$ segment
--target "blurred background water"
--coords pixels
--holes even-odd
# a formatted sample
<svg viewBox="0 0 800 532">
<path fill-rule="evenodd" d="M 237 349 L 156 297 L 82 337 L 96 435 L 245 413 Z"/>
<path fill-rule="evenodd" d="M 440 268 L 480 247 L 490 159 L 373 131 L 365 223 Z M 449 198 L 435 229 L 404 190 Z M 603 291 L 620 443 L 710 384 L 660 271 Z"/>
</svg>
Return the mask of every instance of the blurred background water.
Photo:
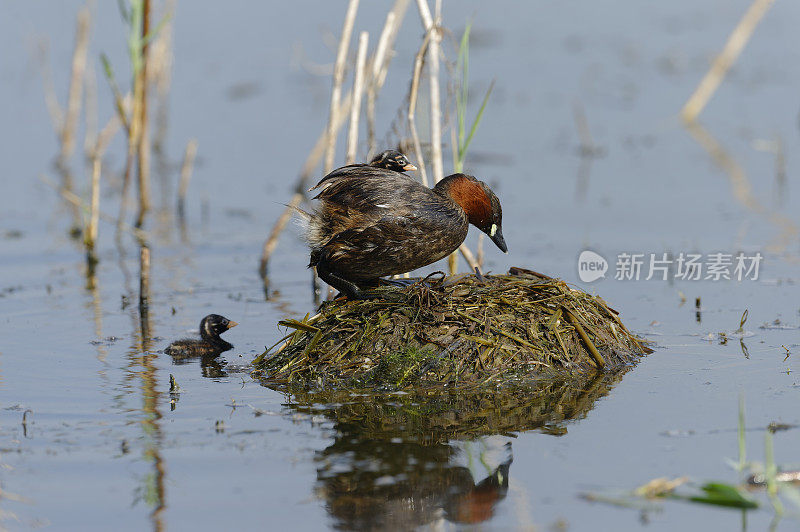
<svg viewBox="0 0 800 532">
<path fill-rule="evenodd" d="M 335 404 L 284 395 L 250 380 L 247 364 L 281 336 L 277 320 L 314 311 L 307 251 L 296 227 L 289 225 L 270 264 L 270 297 L 266 299 L 257 268 L 262 243 L 292 192 L 297 173 L 327 120 L 332 63 L 346 3 L 180 2 L 172 16 L 174 57 L 162 159 L 154 160 L 154 211 L 146 223 L 152 255 L 151 344 L 141 349 L 132 297 L 138 293 L 138 249 L 127 234 L 117 246 L 112 225 L 100 225 L 96 288 L 87 288 L 83 247 L 69 236 L 71 209 L 39 176 L 59 179 L 53 164 L 59 148 L 45 103 L 40 57 L 45 42 L 57 96 L 66 99 L 78 2 L 0 2 L 0 97 L 4 114 L 0 130 L 0 462 L 0 526 L 12 529 L 141 529 L 288 526 L 304 529 L 482 523 L 491 528 L 639 529 L 766 528 L 772 511 L 740 512 L 671 503 L 660 513 L 642 513 L 581 501 L 581 492 L 636 486 L 660 476 L 735 480 L 724 459 L 736 457 L 737 397 L 745 396 L 750 457 L 762 459 L 763 428 L 770 422 L 798 423 L 798 223 L 797 169 L 800 4 L 776 1 L 700 118 L 701 131 L 684 129 L 677 115 L 750 2 L 706 0 L 663 3 L 444 2 L 444 23 L 456 41 L 469 20 L 474 25 L 470 59 L 472 114 L 492 79 L 496 84 L 465 169 L 489 183 L 502 201 L 509 256 L 486 247 L 486 270 L 500 272 L 515 264 L 555 275 L 606 298 L 630 328 L 656 342 L 658 349 L 623 379 L 587 395 L 588 407 L 564 419 L 512 424 L 505 439 L 464 434 L 421 443 L 411 429 L 381 439 L 342 420 Z M 740 253 L 764 255 L 758 281 L 620 281 L 612 278 L 618 253 Z M 395 145 L 413 63 L 423 32 L 413 4 L 401 29 L 387 82 L 378 100 L 377 129 L 382 145 Z M 129 82 L 124 23 L 114 2 L 93 3 L 89 63 L 95 72 L 100 125 L 114 112 L 98 54 L 107 53 L 122 85 Z M 161 351 L 174 338 L 191 334 L 203 316 L 215 311 L 241 323 L 225 335 L 235 345 L 214 368 L 195 361 L 177 366 Z M 190 137 L 200 146 L 187 199 L 187 235 L 182 239 L 173 215 L 178 168 Z M 101 208 L 116 215 L 125 147 L 119 134 L 105 158 Z M 578 280 L 577 257 L 584 248 L 598 252 L 612 264 L 606 279 L 588 286 Z M 377 39 L 389 2 L 362 4 L 355 26 Z M 790 430 L 775 437 L 777 461 L 796 462 L 800 431 Z M 70 160 L 77 193 L 88 197 L 89 175 L 78 153 Z M 746 336 L 721 343 L 716 333 L 733 331 L 747 308 Z M 584 118 L 595 150 L 582 153 L 579 126 Z M 419 462 L 443 474 L 411 477 L 408 466 Z M 355 489 L 372 470 L 374 491 Z M 180 384 L 180 394 L 169 394 L 169 374 Z M 417 512 L 403 507 L 402 500 L 414 500 Z M 700 320 L 693 304 L 702 298 Z M 428 111 L 423 99 L 417 121 Z M 353 520 L 357 508 L 369 517 Z"/>
</svg>

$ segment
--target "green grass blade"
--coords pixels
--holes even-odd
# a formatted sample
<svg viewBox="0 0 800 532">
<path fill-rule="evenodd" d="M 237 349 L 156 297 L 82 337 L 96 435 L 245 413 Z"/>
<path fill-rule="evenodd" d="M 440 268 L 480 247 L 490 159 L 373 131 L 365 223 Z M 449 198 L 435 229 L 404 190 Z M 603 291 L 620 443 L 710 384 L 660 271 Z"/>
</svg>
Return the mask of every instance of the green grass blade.
<svg viewBox="0 0 800 532">
<path fill-rule="evenodd" d="M 101 53 L 100 58 L 105 76 L 113 93 L 115 107 L 119 118 L 126 130 L 129 129 L 129 124 L 124 107 L 123 97 L 118 86 L 110 61 L 104 53 Z"/>
<path fill-rule="evenodd" d="M 777 466 L 774 460 L 773 440 L 771 431 L 767 430 L 765 434 L 765 477 L 768 496 L 773 506 L 776 516 L 782 516 L 784 512 L 783 506 L 777 495 L 778 485 L 776 478 L 777 472 Z"/>
<path fill-rule="evenodd" d="M 459 146 L 463 146 L 465 134 L 465 125 L 466 109 L 468 98 L 469 60 L 469 37 L 471 29 L 471 22 L 466 25 L 461 41 L 459 49 L 458 62 L 461 67 L 461 71 L 460 90 L 456 91 L 457 103 L 458 125 L 458 142 Z"/>
<path fill-rule="evenodd" d="M 701 504 L 734 508 L 739 508 L 745 510 L 758 508 L 758 502 L 746 495 L 744 491 L 734 485 L 720 482 L 709 482 L 700 487 L 703 493 L 702 495 L 688 495 L 672 494 L 670 498 L 680 499 Z"/>
<path fill-rule="evenodd" d="M 143 46 L 149 45 L 158 35 L 163 28 L 169 21 L 172 17 L 172 13 L 168 13 L 163 16 L 154 29 L 151 30 L 144 38 L 143 42 Z"/>
<path fill-rule="evenodd" d="M 469 133 L 464 143 L 459 150 L 459 159 L 463 161 L 475 132 L 476 132 L 481 120 L 490 96 L 493 90 L 495 84 L 495 80 L 493 80 L 490 85 L 485 95 L 479 110 L 473 123 Z"/>
<path fill-rule="evenodd" d="M 130 20 L 130 13 L 125 3 L 125 0 L 118 0 L 117 2 L 121 17 L 128 24 Z"/>
</svg>

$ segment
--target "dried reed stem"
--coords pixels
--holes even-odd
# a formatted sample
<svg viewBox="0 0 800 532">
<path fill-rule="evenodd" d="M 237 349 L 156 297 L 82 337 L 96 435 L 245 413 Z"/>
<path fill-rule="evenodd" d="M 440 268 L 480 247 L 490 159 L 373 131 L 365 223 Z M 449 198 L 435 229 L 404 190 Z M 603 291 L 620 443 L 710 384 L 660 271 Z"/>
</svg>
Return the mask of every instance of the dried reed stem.
<svg viewBox="0 0 800 532">
<path fill-rule="evenodd" d="M 259 269 L 260 274 L 262 278 L 266 278 L 269 260 L 277 245 L 279 236 L 285 228 L 292 214 L 302 201 L 305 196 L 305 191 L 308 187 L 307 182 L 324 155 L 328 145 L 329 130 L 326 126 L 308 156 L 302 168 L 297 181 L 295 191 L 290 201 L 275 223 L 263 246 Z M 348 92 L 341 104 L 341 113 L 337 114 L 333 134 L 337 135 L 344 123 L 344 117 L 348 114 L 352 100 L 352 94 Z"/>
<path fill-rule="evenodd" d="M 91 207 L 87 205 L 85 201 L 70 190 L 65 189 L 43 175 L 40 174 L 39 179 L 44 183 L 60 193 L 63 199 L 76 207 L 89 212 Z M 118 229 L 127 231 L 134 235 L 137 239 L 142 240 L 146 239 L 148 235 L 145 231 L 125 223 L 119 224 L 119 219 L 101 211 L 97 212 L 100 219 L 106 222 L 118 225 Z"/>
<path fill-rule="evenodd" d="M 585 110 L 581 102 L 577 100 L 573 102 L 573 116 L 580 143 L 580 147 L 579 148 L 581 156 L 593 156 L 596 152 L 596 147 L 591 134 L 586 115 Z"/>
<path fill-rule="evenodd" d="M 93 268 L 97 261 L 95 250 L 100 214 L 99 206 L 100 200 L 100 180 L 101 174 L 102 158 L 111 140 L 119 129 L 120 122 L 116 116 L 112 116 L 109 121 L 100 133 L 96 135 L 94 147 L 91 149 L 90 156 L 92 164 L 91 192 L 90 211 L 90 220 L 88 230 L 85 235 L 85 242 L 87 249 L 87 259 L 91 275 L 93 275 Z"/>
<path fill-rule="evenodd" d="M 49 59 L 48 42 L 43 40 L 39 44 L 39 59 L 43 83 L 43 88 L 46 107 L 51 120 L 52 125 L 56 133 L 59 137 L 63 128 L 63 123 L 64 119 L 63 112 L 57 98 L 55 87 L 52 75 L 52 69 Z"/>
<path fill-rule="evenodd" d="M 377 97 L 386 79 L 389 63 L 392 58 L 394 45 L 399 29 L 402 24 L 410 0 L 396 0 L 394 5 L 388 14 L 373 58 L 371 76 L 367 89 L 367 120 L 368 142 L 368 161 L 376 153 L 375 127 L 375 113 Z"/>
<path fill-rule="evenodd" d="M 90 157 L 98 138 L 98 119 L 97 78 L 92 62 L 88 62 L 86 66 L 85 83 L 85 108 L 85 124 L 86 128 L 83 149 L 85 154 Z"/>
<path fill-rule="evenodd" d="M 167 133 L 168 113 L 168 98 L 172 79 L 173 49 L 173 21 L 171 17 L 169 22 L 163 24 L 159 31 L 158 37 L 152 44 L 149 51 L 149 59 L 148 72 L 149 82 L 155 86 L 157 97 L 157 108 L 155 122 L 155 132 L 153 140 L 153 146 L 156 151 L 165 152 L 163 148 Z M 166 0 L 162 12 L 169 16 L 176 11 L 176 0 Z"/>
<path fill-rule="evenodd" d="M 368 46 L 369 36 L 368 32 L 364 31 L 360 33 L 357 53 L 353 87 L 353 102 L 350 109 L 350 117 L 346 151 L 346 164 L 352 164 L 355 162 L 358 143 L 359 123 L 361 104 L 364 88 L 367 50 Z"/>
<path fill-rule="evenodd" d="M 136 143 L 135 138 L 138 120 L 134 119 L 130 121 L 130 126 L 128 138 L 128 146 L 122 184 L 118 222 L 119 228 L 123 225 L 127 209 L 127 203 L 130 184 L 130 176 L 132 171 L 134 158 L 136 151 Z"/>
<path fill-rule="evenodd" d="M 61 131 L 61 143 L 60 162 L 65 162 L 72 154 L 75 143 L 75 133 L 80 112 L 88 46 L 91 16 L 88 8 L 83 6 L 78 13 L 77 20 L 75 48 L 73 52 L 72 61 L 71 78 L 69 87 L 67 105 Z"/>
<path fill-rule="evenodd" d="M 409 96 L 409 104 L 407 118 L 414 148 L 417 165 L 419 169 L 422 183 L 426 186 L 429 186 L 427 176 L 426 167 L 422 153 L 421 145 L 416 126 L 415 113 L 421 75 L 424 59 L 431 37 L 431 33 L 427 31 L 420 48 L 415 57 L 414 68 Z"/>
<path fill-rule="evenodd" d="M 140 69 L 137 75 L 139 92 L 137 96 L 138 102 L 137 108 L 139 115 L 139 137 L 137 141 L 138 155 L 138 165 L 139 211 L 137 217 L 136 227 L 141 227 L 145 216 L 150 208 L 150 153 L 148 107 L 148 80 L 147 76 L 149 55 L 148 53 L 150 33 L 150 0 L 143 0 L 143 15 L 141 32 L 142 46 L 141 54 L 142 62 Z"/>
<path fill-rule="evenodd" d="M 400 28 L 404 19 L 410 0 L 396 0 L 390 12 L 387 17 L 384 29 L 380 39 L 385 40 L 383 49 L 377 48 L 375 53 L 373 67 L 373 82 L 376 89 L 376 94 L 382 87 L 385 82 L 388 71 L 389 64 L 393 56 L 394 45 Z"/>
<path fill-rule="evenodd" d="M 355 19 L 359 4 L 359 0 L 350 0 L 348 6 L 337 53 L 334 69 L 328 125 L 327 146 L 324 164 L 324 170 L 327 175 L 333 168 L 335 156 L 336 136 L 334 126 L 337 120 L 340 111 L 339 107 L 348 51 Z"/>
<path fill-rule="evenodd" d="M 113 115 L 96 137 L 94 147 L 91 153 L 93 157 L 95 153 L 99 156 L 102 156 L 105 152 L 109 144 L 119 130 L 121 123 L 117 115 Z"/>
<path fill-rule="evenodd" d="M 771 6 L 774 0 L 754 0 L 749 8 L 730 35 L 722 51 L 715 59 L 711 67 L 682 109 L 681 114 L 682 119 L 687 122 L 694 121 L 701 112 L 724 78 L 731 66 L 736 60 L 748 42 L 762 17 Z"/>
<path fill-rule="evenodd" d="M 443 166 L 443 158 L 441 146 L 442 135 L 441 116 L 441 101 L 439 81 L 440 64 L 439 59 L 441 36 L 441 0 L 436 0 L 436 19 L 432 17 L 426 0 L 416 0 L 424 28 L 431 37 L 428 49 L 430 104 L 431 165 L 434 183 L 438 183 L 444 177 Z M 457 270 L 457 254 L 453 253 L 448 258 L 449 271 L 452 276 Z"/>
<path fill-rule="evenodd" d="M 394 11 L 390 11 L 387 15 L 384 27 L 380 36 L 373 58 L 370 82 L 367 89 L 367 115 L 368 159 L 370 159 L 375 151 L 375 105 L 376 101 L 380 75 L 384 69 L 383 60 L 386 54 L 388 43 L 396 17 Z"/>
<path fill-rule="evenodd" d="M 570 323 L 574 326 L 585 346 L 591 355 L 594 362 L 598 368 L 603 369 L 605 365 L 605 361 L 588 335 L 579 321 L 573 313 L 564 307 L 564 312 Z"/>
<path fill-rule="evenodd" d="M 198 144 L 196 139 L 190 139 L 186 147 L 183 162 L 181 168 L 177 202 L 177 212 L 179 219 L 185 220 L 185 209 L 186 197 L 192 173 L 193 166 L 197 151 Z"/>
<path fill-rule="evenodd" d="M 484 248 L 483 246 L 485 238 L 485 234 L 483 232 L 479 232 L 478 237 L 477 249 L 476 256 L 476 261 L 479 268 L 482 268 L 484 263 Z"/>
<path fill-rule="evenodd" d="M 139 299 L 139 308 L 142 342 L 143 346 L 147 346 L 147 340 L 150 336 L 149 332 L 149 305 L 150 283 L 150 253 L 149 249 L 146 245 L 142 245 L 140 255 L 140 276 Z"/>
<path fill-rule="evenodd" d="M 472 253 L 466 245 L 462 243 L 459 247 L 459 250 L 473 272 L 477 267 L 480 271 L 480 266 L 479 262 Z M 454 252 L 451 256 L 455 255 Z"/>
<path fill-rule="evenodd" d="M 300 192 L 295 192 L 287 206 L 276 221 L 270 234 L 264 244 L 262 251 L 262 256 L 260 261 L 259 272 L 262 278 L 266 277 L 269 259 L 277 246 L 279 236 L 285 228 L 292 215 L 294 210 L 298 208 L 303 199 L 304 195 Z"/>
<path fill-rule="evenodd" d="M 424 28 L 430 37 L 427 50 L 428 54 L 430 101 L 431 162 L 434 184 L 443 178 L 443 167 L 441 147 L 441 115 L 439 81 L 439 46 L 441 38 L 439 25 L 441 21 L 437 18 L 434 22 L 426 0 L 416 0 Z"/>
<path fill-rule="evenodd" d="M 431 32 L 431 39 L 428 51 L 429 59 L 429 71 L 430 107 L 431 157 L 434 183 L 438 183 L 444 177 L 443 168 L 443 159 L 441 147 L 442 130 L 441 121 L 441 102 L 440 97 L 439 74 L 440 69 L 439 56 L 441 37 L 440 27 L 441 21 L 441 13 L 437 12 L 437 18 L 429 24 L 426 23 L 426 30 Z M 418 0 L 418 5 L 427 7 L 427 0 Z M 437 0 L 437 11 L 440 7 L 440 1 Z"/>
<path fill-rule="evenodd" d="M 86 240 L 87 252 L 91 255 L 93 255 L 98 232 L 100 191 L 101 161 L 99 154 L 95 153 L 92 157 L 91 199 L 90 208 L 90 220 L 88 230 L 86 236 Z"/>
<path fill-rule="evenodd" d="M 126 160 L 124 169 L 119 212 L 118 219 L 118 226 L 123 225 L 127 206 L 127 202 L 130 185 L 130 181 L 135 157 L 137 152 L 137 143 L 140 137 L 139 131 L 140 127 L 140 114 L 138 110 L 139 100 L 136 95 L 139 91 L 138 85 L 140 81 L 138 76 L 134 81 L 133 95 L 131 98 L 131 108 L 130 119 L 127 115 L 124 107 L 120 107 L 120 103 L 124 105 L 124 101 L 115 96 L 118 112 L 124 125 L 128 136 Z"/>
</svg>

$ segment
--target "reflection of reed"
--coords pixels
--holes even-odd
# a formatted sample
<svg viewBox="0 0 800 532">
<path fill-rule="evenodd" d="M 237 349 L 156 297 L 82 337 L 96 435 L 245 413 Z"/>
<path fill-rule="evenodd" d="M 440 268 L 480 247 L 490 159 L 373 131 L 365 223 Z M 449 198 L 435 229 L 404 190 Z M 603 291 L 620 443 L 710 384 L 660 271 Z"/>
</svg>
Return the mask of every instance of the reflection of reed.
<svg viewBox="0 0 800 532">
<path fill-rule="evenodd" d="M 186 223 L 185 210 L 186 197 L 191 177 L 198 144 L 196 139 L 190 139 L 186 147 L 183 162 L 181 166 L 176 208 L 181 239 L 182 243 L 188 243 L 189 239 Z"/>
<path fill-rule="evenodd" d="M 721 144 L 699 122 L 689 122 L 684 125 L 694 139 L 711 157 L 715 163 L 719 167 L 727 174 L 733 190 L 733 195 L 740 204 L 750 211 L 763 217 L 778 228 L 780 232 L 775 244 L 768 249 L 775 251 L 782 251 L 798 237 L 798 228 L 792 220 L 773 210 L 768 209 L 762 205 L 754 195 L 745 171 Z"/>
<path fill-rule="evenodd" d="M 70 78 L 66 106 L 63 110 L 58 101 L 45 49 L 42 50 L 42 71 L 44 80 L 46 105 L 61 145 L 56 165 L 62 178 L 61 187 L 62 193 L 74 193 L 74 187 L 72 173 L 69 168 L 69 160 L 74 150 L 78 121 L 80 113 L 84 83 L 84 74 L 86 70 L 91 16 L 88 7 L 84 7 L 79 10 L 76 24 L 75 43 L 72 57 Z M 76 236 L 80 233 L 81 225 L 81 214 L 79 209 L 75 204 L 69 203 L 72 219 L 71 235 Z"/>
<path fill-rule="evenodd" d="M 86 68 L 89 37 L 89 30 L 91 18 L 88 7 L 83 7 L 78 13 L 75 45 L 72 62 L 71 76 L 66 110 L 61 125 L 61 151 L 59 159 L 62 163 L 66 163 L 74 150 L 77 125 L 80 112 L 84 80 L 84 73 Z"/>
<path fill-rule="evenodd" d="M 92 302 L 92 308 L 94 324 L 94 330 L 95 338 L 98 340 L 102 339 L 103 335 L 102 330 L 102 318 L 103 312 L 101 298 L 95 275 L 94 275 L 86 288 L 91 292 Z M 98 355 L 97 357 L 99 361 L 105 364 L 107 355 L 107 352 L 101 343 L 97 343 L 97 349 Z M 104 371 L 103 376 L 105 377 Z"/>
<path fill-rule="evenodd" d="M 779 252 L 786 249 L 787 245 L 795 240 L 798 234 L 798 228 L 792 220 L 774 211 L 767 210 L 755 197 L 745 171 L 713 136 L 702 125 L 697 122 L 697 118 L 726 76 L 728 71 L 749 41 L 755 29 L 775 0 L 753 0 L 750 6 L 730 35 L 723 48 L 694 92 L 684 106 L 680 113 L 685 126 L 694 139 L 707 151 L 717 165 L 726 172 L 732 185 L 734 196 L 739 203 L 752 212 L 764 217 L 781 231 L 776 244 L 768 248 Z M 781 179 L 782 154 L 779 149 L 776 158 L 778 184 Z"/>
<path fill-rule="evenodd" d="M 141 379 L 141 389 L 143 401 L 142 411 L 143 415 L 142 424 L 144 435 L 144 446 L 143 459 L 153 464 L 153 470 L 146 476 L 143 496 L 146 502 L 153 510 L 151 514 L 154 530 L 158 531 L 163 530 L 162 513 L 166 507 L 164 482 L 165 474 L 164 463 L 160 455 L 162 436 L 159 422 L 162 417 L 158 408 L 160 396 L 158 389 L 157 374 L 154 362 L 157 356 L 151 350 L 149 305 L 150 297 L 150 254 L 147 245 L 142 245 L 140 255 L 139 325 L 138 344 L 137 349 L 140 368 L 138 372 Z"/>
<path fill-rule="evenodd" d="M 736 60 L 748 42 L 762 17 L 771 6 L 774 0 L 753 0 L 750 7 L 730 35 L 722 51 L 715 59 L 712 65 L 681 111 L 681 116 L 686 123 L 695 121 L 726 75 L 729 69 Z"/>
<path fill-rule="evenodd" d="M 511 389 L 481 389 L 461 392 L 415 391 L 403 395 L 353 394 L 346 392 L 294 392 L 290 410 L 316 416 L 323 415 L 333 422 L 336 433 L 333 444 L 317 453 L 317 494 L 325 500 L 327 510 L 335 520 L 335 529 L 411 529 L 431 524 L 442 518 L 458 523 L 481 523 L 494 516 L 496 505 L 506 497 L 512 460 L 510 442 L 496 436 L 534 430 L 558 436 L 566 433 L 567 422 L 585 417 L 598 399 L 606 395 L 621 378 L 623 373 L 586 375 L 570 380 L 549 380 Z M 465 456 L 478 464 L 477 468 L 464 466 Z"/>
<path fill-rule="evenodd" d="M 80 207 L 80 203 L 67 199 L 68 197 L 79 198 L 74 192 L 75 188 L 72 172 L 66 165 L 58 164 L 57 171 L 61 178 L 61 184 L 55 187 L 58 191 L 62 198 L 66 200 L 65 205 L 69 211 L 71 220 L 68 232 L 69 236 L 75 240 L 79 240 L 82 232 L 82 219 Z"/>
</svg>

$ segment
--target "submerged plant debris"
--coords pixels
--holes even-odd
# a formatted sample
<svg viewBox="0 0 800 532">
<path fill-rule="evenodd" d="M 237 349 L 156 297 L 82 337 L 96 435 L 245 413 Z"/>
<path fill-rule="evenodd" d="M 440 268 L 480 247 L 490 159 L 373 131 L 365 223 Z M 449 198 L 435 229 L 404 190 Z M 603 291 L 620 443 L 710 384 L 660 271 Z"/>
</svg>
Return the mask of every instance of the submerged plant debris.
<svg viewBox="0 0 800 532">
<path fill-rule="evenodd" d="M 316 315 L 298 320 L 287 319 L 278 323 L 291 330 L 284 338 L 254 361 L 255 375 L 275 384 L 297 384 L 325 388 L 385 387 L 399 389 L 410 386 L 437 387 L 487 384 L 514 376 L 574 375 L 597 369 L 614 369 L 633 364 L 643 355 L 651 351 L 646 342 L 630 333 L 620 320 L 617 313 L 600 298 L 569 286 L 563 281 L 521 268 L 512 268 L 506 275 L 430 276 L 405 288 L 383 287 L 385 298 L 361 301 L 336 300 L 323 303 Z"/>
</svg>

